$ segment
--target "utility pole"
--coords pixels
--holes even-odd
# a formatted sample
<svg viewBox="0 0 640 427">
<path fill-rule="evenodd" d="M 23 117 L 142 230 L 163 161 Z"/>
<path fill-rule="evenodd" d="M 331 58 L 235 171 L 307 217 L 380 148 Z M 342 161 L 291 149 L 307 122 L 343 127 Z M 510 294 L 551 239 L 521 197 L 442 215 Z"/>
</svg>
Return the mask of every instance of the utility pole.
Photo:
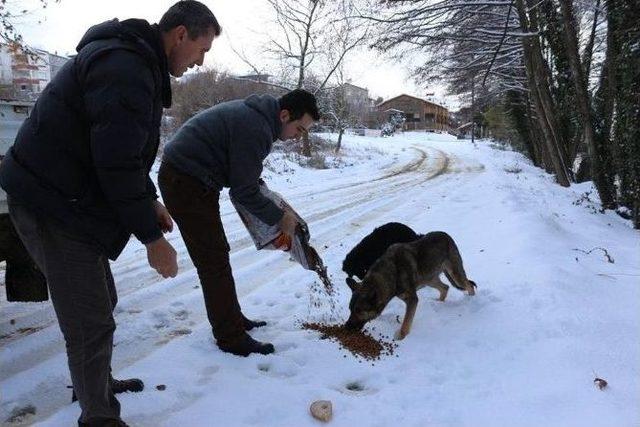
<svg viewBox="0 0 640 427">
<path fill-rule="evenodd" d="M 475 146 L 475 76 L 472 76 L 471 95 L 471 120 L 472 124 L 471 129 L 471 140 L 473 145 Z"/>
</svg>

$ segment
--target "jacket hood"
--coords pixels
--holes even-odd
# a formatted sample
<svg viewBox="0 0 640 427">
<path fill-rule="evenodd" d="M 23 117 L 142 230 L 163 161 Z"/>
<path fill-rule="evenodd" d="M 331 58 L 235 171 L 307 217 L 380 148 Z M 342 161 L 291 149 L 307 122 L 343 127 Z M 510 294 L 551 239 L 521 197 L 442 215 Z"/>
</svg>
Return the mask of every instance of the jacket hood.
<svg viewBox="0 0 640 427">
<path fill-rule="evenodd" d="M 279 118 L 280 107 L 277 99 L 270 95 L 256 95 L 254 94 L 245 99 L 244 103 L 251 108 L 259 112 L 267 121 L 272 131 L 273 141 L 277 140 L 280 136 L 282 124 Z"/>
<path fill-rule="evenodd" d="M 149 24 L 146 20 L 140 19 L 131 19 L 120 21 L 116 18 L 113 19 L 96 25 L 89 28 L 79 43 L 76 48 L 78 52 L 87 45 L 92 42 L 100 40 L 119 39 L 132 44 L 144 57 L 158 65 L 162 81 L 163 105 L 167 109 L 171 104 L 171 91 L 167 57 L 164 48 L 159 30 L 156 25 Z"/>
</svg>

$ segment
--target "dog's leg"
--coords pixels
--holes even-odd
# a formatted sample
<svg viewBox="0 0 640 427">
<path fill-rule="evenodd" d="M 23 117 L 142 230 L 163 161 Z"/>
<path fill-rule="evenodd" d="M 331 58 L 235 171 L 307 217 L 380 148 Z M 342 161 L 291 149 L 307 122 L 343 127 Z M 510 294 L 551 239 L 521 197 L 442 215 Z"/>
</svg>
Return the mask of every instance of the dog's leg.
<svg viewBox="0 0 640 427">
<path fill-rule="evenodd" d="M 449 286 L 442 282 L 439 276 L 437 276 L 433 279 L 429 280 L 426 284 L 429 286 L 438 290 L 440 294 L 438 301 L 444 302 L 447 296 L 449 288 Z"/>
<path fill-rule="evenodd" d="M 416 294 L 412 295 L 404 298 L 403 299 L 406 305 L 406 310 L 405 314 L 400 330 L 396 334 L 396 340 L 402 340 L 409 334 L 418 303 L 418 298 Z"/>
</svg>

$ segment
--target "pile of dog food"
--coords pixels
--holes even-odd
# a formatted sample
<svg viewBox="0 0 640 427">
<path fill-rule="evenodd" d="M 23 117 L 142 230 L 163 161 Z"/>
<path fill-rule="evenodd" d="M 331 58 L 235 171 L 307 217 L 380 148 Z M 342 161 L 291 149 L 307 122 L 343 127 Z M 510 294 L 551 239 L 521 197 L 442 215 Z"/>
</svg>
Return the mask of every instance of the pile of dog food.
<svg viewBox="0 0 640 427">
<path fill-rule="evenodd" d="M 317 331 L 321 333 L 321 339 L 331 339 L 339 343 L 340 347 L 350 352 L 355 356 L 371 361 L 379 360 L 383 356 L 392 356 L 397 346 L 394 342 L 386 341 L 384 335 L 378 339 L 373 337 L 364 331 L 355 331 L 347 330 L 342 324 L 334 324 L 334 325 L 319 323 L 302 323 L 302 328 Z"/>
</svg>

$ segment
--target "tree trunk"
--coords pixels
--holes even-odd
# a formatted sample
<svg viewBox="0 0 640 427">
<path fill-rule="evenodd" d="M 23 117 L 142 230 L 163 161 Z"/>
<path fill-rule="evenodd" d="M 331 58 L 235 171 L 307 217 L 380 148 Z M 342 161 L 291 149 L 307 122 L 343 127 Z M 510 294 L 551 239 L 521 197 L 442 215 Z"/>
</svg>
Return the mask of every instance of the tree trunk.
<svg viewBox="0 0 640 427">
<path fill-rule="evenodd" d="M 591 175 L 600 197 L 603 208 L 608 209 L 615 209 L 615 202 L 613 180 L 609 173 L 611 166 L 610 155 L 604 146 L 596 146 L 591 111 L 591 101 L 587 89 L 587 82 L 584 75 L 579 56 L 577 36 L 574 21 L 572 6 L 572 0 L 559 0 L 564 23 L 563 28 L 566 52 L 575 88 L 577 107 L 583 127 L 583 135 L 591 162 Z"/>
<path fill-rule="evenodd" d="M 555 123 L 553 102 L 548 90 L 549 80 L 545 74 L 545 67 L 539 42 L 535 37 L 522 37 L 524 60 L 529 86 L 536 111 L 536 115 L 542 131 L 547 152 L 558 183 L 563 186 L 570 186 L 570 175 L 564 159 L 560 134 Z M 524 31 L 533 32 L 538 31 L 537 22 L 530 26 L 525 6 L 524 0 L 516 0 L 516 4 L 521 26 Z"/>
<path fill-rule="evenodd" d="M 611 142 L 611 134 L 613 123 L 613 116 L 615 96 L 615 80 L 612 71 L 615 61 L 616 53 L 611 40 L 612 34 L 610 31 L 607 36 L 607 46 L 604 60 L 602 64 L 598 88 L 594 96 L 594 116 L 595 130 L 594 134 L 595 144 L 599 147 L 609 147 L 614 161 L 620 157 L 615 145 Z"/>
<path fill-rule="evenodd" d="M 339 130 L 339 132 L 337 144 L 335 149 L 335 153 L 338 153 L 341 147 L 341 143 L 344 132 L 344 128 L 340 127 Z"/>
<path fill-rule="evenodd" d="M 474 146 L 475 146 L 475 76 L 472 76 L 471 93 L 471 123 L 472 121 L 471 130 L 471 141 Z"/>
<path fill-rule="evenodd" d="M 636 29 L 640 20 L 640 7 L 637 2 L 630 2 L 626 0 L 608 0 L 607 5 L 607 26 L 608 30 L 607 43 L 608 86 L 613 94 L 613 117 L 610 137 L 615 155 L 616 180 L 618 192 L 618 203 L 630 209 L 635 228 L 640 228 L 640 142 L 640 64 L 640 32 Z"/>
<path fill-rule="evenodd" d="M 582 69 L 583 67 L 585 77 L 588 85 L 590 75 L 592 58 L 599 15 L 600 7 L 600 0 L 597 0 L 594 9 L 594 14 L 592 26 L 591 31 L 588 42 L 585 48 L 582 64 Z"/>
<path fill-rule="evenodd" d="M 302 151 L 302 155 L 306 157 L 311 157 L 311 144 L 310 140 L 309 135 L 308 133 L 304 133 L 302 137 L 303 144 Z"/>
</svg>

